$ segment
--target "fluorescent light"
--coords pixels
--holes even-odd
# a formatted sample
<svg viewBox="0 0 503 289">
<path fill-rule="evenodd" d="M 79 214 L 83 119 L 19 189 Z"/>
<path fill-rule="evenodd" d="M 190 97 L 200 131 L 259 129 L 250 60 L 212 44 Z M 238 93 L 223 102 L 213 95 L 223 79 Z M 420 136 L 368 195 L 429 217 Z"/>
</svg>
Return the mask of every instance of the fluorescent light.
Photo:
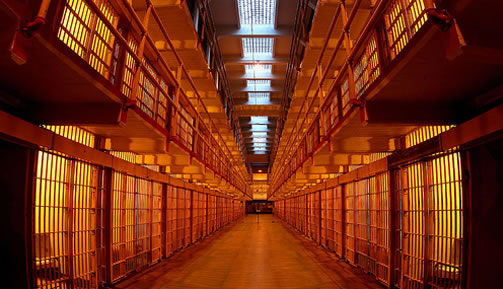
<svg viewBox="0 0 503 289">
<path fill-rule="evenodd" d="M 238 0 L 238 7 L 240 22 L 241 26 L 248 25 L 273 25 L 275 20 L 275 16 L 276 0 Z"/>
</svg>

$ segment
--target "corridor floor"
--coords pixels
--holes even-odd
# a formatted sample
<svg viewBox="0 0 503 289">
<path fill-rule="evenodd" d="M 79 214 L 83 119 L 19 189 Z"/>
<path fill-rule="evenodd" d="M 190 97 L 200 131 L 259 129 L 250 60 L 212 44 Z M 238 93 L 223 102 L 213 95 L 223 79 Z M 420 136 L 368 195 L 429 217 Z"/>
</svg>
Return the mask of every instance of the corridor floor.
<svg viewBox="0 0 503 289">
<path fill-rule="evenodd" d="M 217 289 L 222 288 L 254 288 L 269 289 L 292 288 L 316 289 L 329 288 L 348 288 L 352 289 L 383 288 L 374 278 L 351 266 L 338 259 L 332 254 L 327 252 L 286 225 L 282 224 L 279 219 L 271 215 L 248 215 L 248 216 L 167 259 L 163 262 L 118 284 L 113 288 L 122 289 L 163 289 L 168 288 L 179 289 L 188 288 L 192 289 L 205 288 Z"/>
</svg>

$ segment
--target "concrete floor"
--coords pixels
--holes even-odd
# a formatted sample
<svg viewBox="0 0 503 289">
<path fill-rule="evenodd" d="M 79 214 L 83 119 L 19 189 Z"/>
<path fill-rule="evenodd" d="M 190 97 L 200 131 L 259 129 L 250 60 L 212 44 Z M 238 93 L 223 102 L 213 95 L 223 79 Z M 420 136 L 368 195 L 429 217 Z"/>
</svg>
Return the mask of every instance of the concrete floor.
<svg viewBox="0 0 503 289">
<path fill-rule="evenodd" d="M 126 289 L 197 288 L 260 288 L 264 289 L 291 288 L 349 288 L 353 289 L 368 288 L 384 288 L 374 278 L 340 260 L 334 255 L 323 249 L 271 215 L 261 215 L 257 224 L 257 215 L 250 215 L 178 253 L 161 263 L 118 284 L 114 288 Z"/>
</svg>

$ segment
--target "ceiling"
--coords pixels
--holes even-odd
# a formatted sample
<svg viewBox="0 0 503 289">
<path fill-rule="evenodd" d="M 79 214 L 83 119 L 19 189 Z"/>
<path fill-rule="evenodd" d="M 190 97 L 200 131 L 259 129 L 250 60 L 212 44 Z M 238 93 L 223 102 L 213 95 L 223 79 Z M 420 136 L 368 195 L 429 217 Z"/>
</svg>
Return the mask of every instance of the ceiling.
<svg viewBox="0 0 503 289">
<path fill-rule="evenodd" d="M 232 93 L 233 101 L 238 115 L 248 157 L 247 162 L 252 166 L 268 164 L 275 137 L 277 121 L 280 113 L 280 103 L 284 85 L 293 28 L 296 12 L 297 1 L 289 0 L 212 0 L 210 3 L 219 43 Z"/>
</svg>

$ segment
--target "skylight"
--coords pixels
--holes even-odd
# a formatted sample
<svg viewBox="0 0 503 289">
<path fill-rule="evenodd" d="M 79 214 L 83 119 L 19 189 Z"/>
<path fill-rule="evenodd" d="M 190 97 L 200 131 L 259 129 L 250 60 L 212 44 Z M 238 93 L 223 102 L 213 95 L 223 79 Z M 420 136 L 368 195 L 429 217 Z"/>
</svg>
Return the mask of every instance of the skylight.
<svg viewBox="0 0 503 289">
<path fill-rule="evenodd" d="M 259 148 L 264 147 L 264 148 L 266 147 L 266 143 L 254 142 L 253 145 L 254 148 Z"/>
<path fill-rule="evenodd" d="M 251 116 L 250 119 L 250 124 L 267 124 L 268 122 L 268 117 L 266 116 Z"/>
<path fill-rule="evenodd" d="M 268 150 L 264 147 L 254 147 L 253 150 L 256 151 L 265 151 Z"/>
<path fill-rule="evenodd" d="M 247 86 L 264 85 L 270 86 L 271 84 L 271 80 L 247 80 Z"/>
<path fill-rule="evenodd" d="M 252 125 L 251 126 L 251 130 L 254 131 L 263 131 L 263 132 L 267 131 L 267 125 L 258 125 L 254 124 Z"/>
<path fill-rule="evenodd" d="M 248 57 L 253 57 L 256 55 L 272 56 L 274 38 L 268 38 L 256 37 L 250 38 L 246 37 L 242 38 L 243 52 L 245 57 L 250 56 Z"/>
<path fill-rule="evenodd" d="M 255 143 L 264 143 L 266 142 L 266 138 L 262 137 L 256 137 L 258 138 L 254 138 L 251 140 Z"/>
<path fill-rule="evenodd" d="M 262 104 L 269 104 L 270 100 L 270 93 L 251 92 L 249 92 L 248 95 L 248 102 L 251 104 L 259 105 Z"/>
<path fill-rule="evenodd" d="M 260 137 L 267 137 L 267 132 L 252 132 L 252 136 L 253 138 Z"/>
<path fill-rule="evenodd" d="M 272 65 L 268 65 L 256 64 L 254 65 L 249 64 L 245 65 L 245 72 L 248 73 L 258 74 L 263 73 L 271 73 L 272 71 Z"/>
<path fill-rule="evenodd" d="M 238 6 L 240 22 L 240 26 L 249 25 L 274 25 L 275 16 L 276 0 L 238 0 Z"/>
</svg>

